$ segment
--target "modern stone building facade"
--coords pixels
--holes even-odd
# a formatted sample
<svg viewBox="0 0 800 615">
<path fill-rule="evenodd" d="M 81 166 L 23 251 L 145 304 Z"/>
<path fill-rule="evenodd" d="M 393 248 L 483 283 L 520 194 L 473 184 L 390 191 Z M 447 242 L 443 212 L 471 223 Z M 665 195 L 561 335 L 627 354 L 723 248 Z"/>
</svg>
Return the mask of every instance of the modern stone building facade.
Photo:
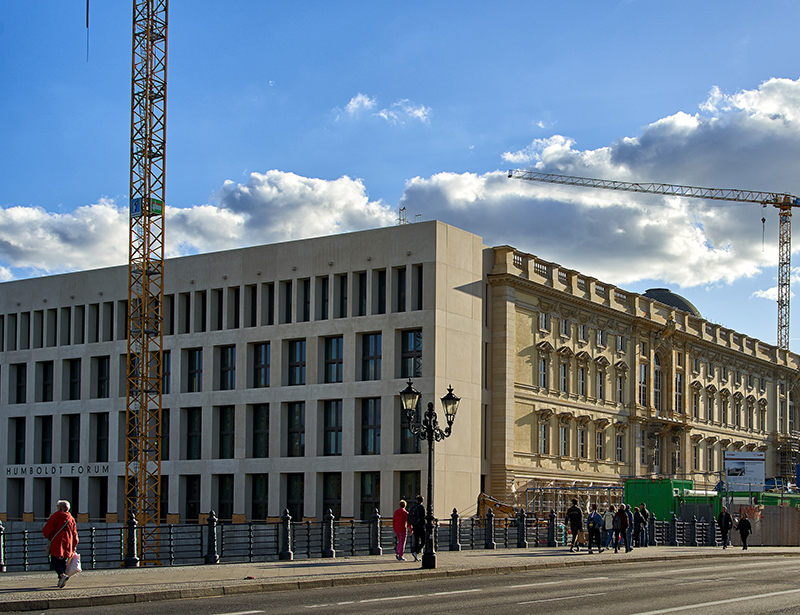
<svg viewBox="0 0 800 615">
<path fill-rule="evenodd" d="M 665 292 L 630 293 L 508 246 L 487 248 L 478 236 L 436 221 L 174 259 L 165 263 L 162 515 L 168 522 L 195 522 L 213 509 L 222 520 L 274 519 L 287 507 L 295 518 L 318 518 L 330 507 L 339 518 L 362 518 L 375 508 L 390 516 L 399 498 L 423 492 L 428 470 L 425 449 L 408 434 L 398 395 L 410 377 L 426 402 L 443 397 L 449 384 L 462 399 L 451 437 L 435 445 L 435 515 L 472 514 L 481 490 L 507 502 L 528 487 L 617 486 L 625 476 L 676 476 L 708 481 L 720 472 L 724 450 L 765 450 L 768 476 L 791 476 L 799 442 L 792 399 L 800 357 L 709 322 L 678 297 Z M 121 267 L 3 283 L 0 295 L 0 439 L 8 450 L 0 459 L 0 520 L 46 518 L 58 498 L 70 499 L 80 519 L 118 521 L 123 513 L 127 268 Z"/>
</svg>

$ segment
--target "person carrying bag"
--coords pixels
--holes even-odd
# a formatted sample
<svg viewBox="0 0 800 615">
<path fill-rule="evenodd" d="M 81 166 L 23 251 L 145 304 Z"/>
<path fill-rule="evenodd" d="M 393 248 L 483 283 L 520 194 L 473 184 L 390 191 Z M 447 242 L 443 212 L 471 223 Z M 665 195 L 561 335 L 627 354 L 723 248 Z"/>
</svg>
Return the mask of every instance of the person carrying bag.
<svg viewBox="0 0 800 615">
<path fill-rule="evenodd" d="M 74 519 L 70 513 L 70 502 L 60 499 L 57 503 L 57 509 L 51 516 L 42 530 L 43 534 L 48 540 L 48 553 L 50 557 L 51 569 L 57 573 L 58 577 L 57 588 L 63 588 L 71 575 L 67 573 L 68 560 L 73 559 L 72 565 L 74 573 L 80 570 L 80 562 L 76 552 L 78 541 L 77 527 Z"/>
</svg>

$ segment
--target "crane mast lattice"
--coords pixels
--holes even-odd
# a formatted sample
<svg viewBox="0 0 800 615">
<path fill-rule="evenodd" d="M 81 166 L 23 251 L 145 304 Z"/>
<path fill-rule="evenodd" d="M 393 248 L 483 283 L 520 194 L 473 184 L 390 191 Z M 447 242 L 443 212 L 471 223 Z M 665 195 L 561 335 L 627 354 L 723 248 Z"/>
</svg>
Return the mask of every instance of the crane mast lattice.
<svg viewBox="0 0 800 615">
<path fill-rule="evenodd" d="M 168 0 L 134 0 L 130 172 L 129 291 L 128 300 L 125 518 L 134 515 L 141 529 L 138 553 L 127 553 L 127 559 L 138 557 L 139 564 L 159 564 L 159 529 L 161 517 L 161 433 L 163 334 L 162 325 L 164 242 L 166 87 L 167 35 Z"/>
<path fill-rule="evenodd" d="M 597 188 L 659 195 L 699 198 L 713 200 L 773 205 L 779 212 L 778 307 L 777 344 L 780 349 L 789 349 L 789 315 L 791 260 L 791 220 L 792 208 L 800 206 L 800 198 L 784 193 L 704 188 L 671 184 L 627 182 L 587 178 L 531 171 L 511 170 L 508 174 L 509 178 L 572 186 Z"/>
</svg>

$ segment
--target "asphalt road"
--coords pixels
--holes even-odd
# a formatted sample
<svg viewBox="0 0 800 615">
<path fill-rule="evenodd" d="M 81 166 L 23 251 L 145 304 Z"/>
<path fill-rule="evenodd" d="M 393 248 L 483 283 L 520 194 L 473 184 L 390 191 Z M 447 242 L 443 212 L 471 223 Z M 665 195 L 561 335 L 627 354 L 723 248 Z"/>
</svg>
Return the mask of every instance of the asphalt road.
<svg viewBox="0 0 800 615">
<path fill-rule="evenodd" d="M 669 613 L 689 613 L 696 615 L 800 613 L 800 561 L 796 558 L 749 558 L 745 554 L 723 560 L 643 562 L 614 566 L 592 566 L 500 575 L 470 576 L 400 583 L 392 583 L 188 600 L 123 605 L 81 609 L 82 615 L 171 615 L 175 614 L 214 615 L 305 614 L 317 612 L 331 614 L 385 613 L 410 610 L 426 614 L 491 615 L 528 613 L 569 614 L 657 615 Z M 47 615 L 76 615 L 73 609 L 52 609 Z"/>
</svg>

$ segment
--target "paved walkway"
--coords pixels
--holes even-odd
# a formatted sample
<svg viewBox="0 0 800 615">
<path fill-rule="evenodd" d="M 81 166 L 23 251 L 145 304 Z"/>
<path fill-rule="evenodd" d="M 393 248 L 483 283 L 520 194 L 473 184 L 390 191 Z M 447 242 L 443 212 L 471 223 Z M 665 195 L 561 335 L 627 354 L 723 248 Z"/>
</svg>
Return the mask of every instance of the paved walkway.
<svg viewBox="0 0 800 615">
<path fill-rule="evenodd" d="M 393 555 L 350 557 L 272 562 L 122 569 L 111 569 L 84 571 L 71 579 L 65 588 L 58 591 L 54 572 L 16 572 L 0 574 L 0 612 L 42 610 L 53 608 L 97 606 L 115 604 L 302 589 L 322 587 L 401 581 L 438 575 L 450 576 L 497 574 L 557 567 L 614 564 L 634 561 L 656 561 L 668 559 L 730 557 L 744 554 L 739 548 L 648 547 L 633 550 L 629 555 L 606 550 L 603 554 L 571 553 L 565 548 L 514 549 L 489 551 L 438 552 L 436 570 L 421 570 L 420 564 L 412 561 L 398 562 Z M 752 547 L 745 555 L 749 557 L 778 556 L 800 556 L 800 547 Z"/>
</svg>

